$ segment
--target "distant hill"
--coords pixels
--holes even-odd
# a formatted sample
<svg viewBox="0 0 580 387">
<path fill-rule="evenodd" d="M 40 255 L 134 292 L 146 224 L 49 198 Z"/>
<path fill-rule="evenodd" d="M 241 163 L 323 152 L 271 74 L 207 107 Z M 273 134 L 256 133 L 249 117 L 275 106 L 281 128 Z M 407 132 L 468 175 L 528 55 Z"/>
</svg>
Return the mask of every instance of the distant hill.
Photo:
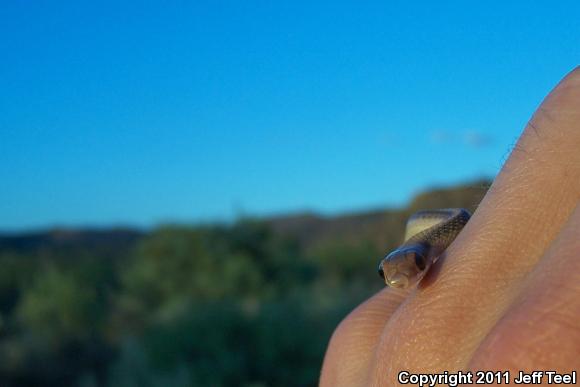
<svg viewBox="0 0 580 387">
<path fill-rule="evenodd" d="M 435 188 L 426 191 L 415 196 L 406 207 L 397 209 L 379 209 L 365 212 L 345 214 L 336 216 L 324 216 L 313 213 L 293 214 L 265 219 L 275 232 L 294 237 L 306 247 L 312 247 L 330 240 L 340 240 L 347 243 L 350 241 L 355 242 L 364 239 L 372 242 L 378 246 L 389 246 L 399 242 L 402 234 L 404 225 L 410 214 L 422 209 L 431 209 L 453 207 L 460 207 L 468 209 L 473 213 L 487 191 L 491 182 L 487 180 L 480 180 L 470 183 L 451 187 Z"/>
<path fill-rule="evenodd" d="M 27 254 L 35 254 L 44 250 L 71 251 L 79 250 L 101 252 L 101 253 L 114 252 L 114 253 L 127 251 L 130 248 L 145 234 L 141 231 L 134 229 L 113 229 L 96 230 L 94 229 L 57 229 L 12 235 L 4 235 L 0 234 L 0 251 L 14 251 Z"/>
<path fill-rule="evenodd" d="M 486 192 L 490 182 L 483 180 L 457 186 L 432 189 L 419 194 L 412 199 L 407 207 L 396 209 L 379 209 L 357 213 L 351 213 L 334 216 L 326 216 L 314 213 L 301 213 L 260 219 L 270 226 L 275 233 L 294 238 L 304 247 L 310 248 L 330 240 L 340 240 L 346 243 L 367 240 L 379 246 L 393 245 L 400 239 L 405 221 L 410 214 L 420 209 L 455 207 L 462 207 L 474 211 Z M 137 229 L 56 229 L 31 233 L 14 234 L 0 234 L 0 251 L 15 251 L 25 253 L 34 253 L 47 249 L 73 251 L 77 249 L 105 252 L 119 252 L 128 250 L 147 233 Z"/>
</svg>

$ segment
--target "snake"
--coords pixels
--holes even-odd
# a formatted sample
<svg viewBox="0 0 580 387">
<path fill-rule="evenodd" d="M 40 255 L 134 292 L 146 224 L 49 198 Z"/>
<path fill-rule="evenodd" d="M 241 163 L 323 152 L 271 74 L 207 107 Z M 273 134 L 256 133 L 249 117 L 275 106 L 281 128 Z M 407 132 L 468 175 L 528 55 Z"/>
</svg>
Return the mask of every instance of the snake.
<svg viewBox="0 0 580 387">
<path fill-rule="evenodd" d="M 387 286 L 395 288 L 406 288 L 418 284 L 437 260 L 454 240 L 470 219 L 471 215 L 465 208 L 449 208 L 447 209 L 423 210 L 412 214 L 407 221 L 404 240 L 401 245 L 380 260 L 378 267 L 378 273 Z"/>
</svg>

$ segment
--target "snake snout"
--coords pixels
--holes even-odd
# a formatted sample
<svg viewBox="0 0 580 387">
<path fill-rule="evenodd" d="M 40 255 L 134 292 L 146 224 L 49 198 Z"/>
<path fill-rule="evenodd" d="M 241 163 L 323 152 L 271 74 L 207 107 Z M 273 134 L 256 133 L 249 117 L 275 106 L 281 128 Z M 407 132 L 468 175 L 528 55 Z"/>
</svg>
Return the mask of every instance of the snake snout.
<svg viewBox="0 0 580 387">
<path fill-rule="evenodd" d="M 408 287 L 409 283 L 409 279 L 405 274 L 399 273 L 395 273 L 395 274 L 391 276 L 387 275 L 385 278 L 385 282 L 388 286 L 396 288 L 404 288 Z"/>
<path fill-rule="evenodd" d="M 413 245 L 398 249 L 393 252 L 383 259 L 379 265 L 379 274 L 388 286 L 398 288 L 405 288 L 419 281 L 428 269 L 430 264 L 424 252 L 420 246 Z"/>
</svg>

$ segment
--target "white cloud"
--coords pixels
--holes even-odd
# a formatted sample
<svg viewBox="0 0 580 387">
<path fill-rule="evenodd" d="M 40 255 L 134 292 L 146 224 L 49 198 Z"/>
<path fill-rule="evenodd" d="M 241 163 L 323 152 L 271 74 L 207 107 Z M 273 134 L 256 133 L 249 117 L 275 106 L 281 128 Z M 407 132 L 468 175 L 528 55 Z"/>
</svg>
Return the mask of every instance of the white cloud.
<svg viewBox="0 0 580 387">
<path fill-rule="evenodd" d="M 476 148 L 480 148 L 488 146 L 493 143 L 493 138 L 490 136 L 480 132 L 471 130 L 466 132 L 465 132 L 463 136 L 463 140 L 466 145 L 471 146 Z"/>
<path fill-rule="evenodd" d="M 454 145 L 452 144 L 467 146 L 475 148 L 483 148 L 492 145 L 494 141 L 491 136 L 482 132 L 474 130 L 467 130 L 456 132 L 438 129 L 430 132 L 429 140 L 431 144 L 440 145 Z"/>
</svg>

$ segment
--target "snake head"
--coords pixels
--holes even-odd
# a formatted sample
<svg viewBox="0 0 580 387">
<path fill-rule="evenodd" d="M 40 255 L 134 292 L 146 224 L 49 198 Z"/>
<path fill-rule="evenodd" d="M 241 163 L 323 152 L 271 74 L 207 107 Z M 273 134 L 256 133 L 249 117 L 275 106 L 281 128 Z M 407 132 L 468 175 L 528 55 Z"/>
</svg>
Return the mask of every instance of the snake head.
<svg viewBox="0 0 580 387">
<path fill-rule="evenodd" d="M 380 275 L 388 286 L 398 288 L 406 288 L 419 282 L 423 277 L 431 265 L 431 261 L 427 258 L 426 249 L 421 245 L 411 245 L 402 247 L 392 252 L 382 259 L 379 264 L 378 271 Z"/>
</svg>

